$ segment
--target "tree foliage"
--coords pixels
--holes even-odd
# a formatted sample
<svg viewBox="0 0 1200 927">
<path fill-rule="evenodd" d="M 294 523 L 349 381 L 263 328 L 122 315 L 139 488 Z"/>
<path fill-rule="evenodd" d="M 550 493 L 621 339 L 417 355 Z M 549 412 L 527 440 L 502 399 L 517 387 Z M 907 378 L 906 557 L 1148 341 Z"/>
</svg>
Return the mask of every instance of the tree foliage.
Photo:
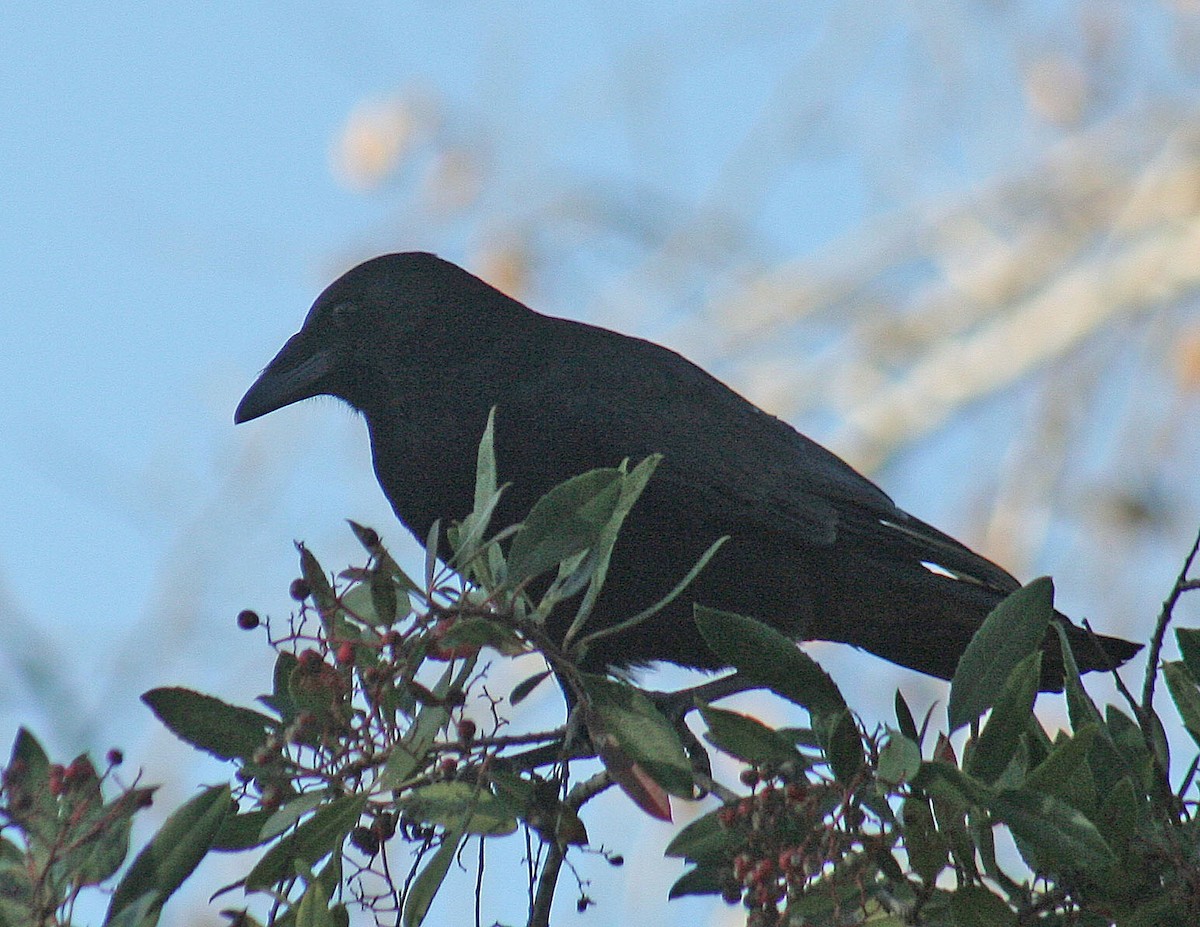
<svg viewBox="0 0 1200 927">
<path fill-rule="evenodd" d="M 1012 595 L 989 616 L 958 665 L 943 727 L 928 715 L 919 725 L 898 691 L 894 724 L 867 730 L 829 676 L 787 637 L 747 617 L 698 607 L 695 619 L 708 645 L 737 672 L 736 685 L 714 683 L 664 697 L 623 680 L 580 672 L 579 657 L 614 631 L 589 622 L 621 524 L 655 470 L 656 458 L 580 475 L 547 493 L 521 525 L 494 530 L 490 516 L 501 493 L 488 428 L 480 447 L 474 512 L 444 530 L 455 555 L 443 567 L 431 555 L 420 579 L 405 574 L 371 529 L 351 523 L 367 561 L 330 578 L 310 549 L 299 547 L 301 577 L 290 588 L 298 608 L 282 630 L 266 625 L 276 658 L 269 691 L 254 710 L 181 688 L 153 689 L 143 699 L 175 736 L 233 765 L 232 783 L 207 788 L 174 812 L 114 885 L 106 924 L 153 927 L 165 903 L 209 853 L 254 850 L 243 876 L 221 894 L 263 900 L 225 911 L 239 925 L 341 927 L 355 906 L 370 910 L 379 923 L 422 924 L 467 841 L 489 841 L 524 829 L 530 842 L 529 925 L 546 924 L 565 859 L 588 844 L 586 803 L 614 784 L 630 799 L 629 812 L 671 820 L 673 802 L 706 801 L 713 807 L 678 833 L 666 851 L 686 864 L 669 895 L 712 894 L 745 906 L 748 925 L 1148 925 L 1200 922 L 1200 849 L 1194 779 L 1197 761 L 1173 784 L 1166 737 L 1150 702 L 1160 670 L 1185 728 L 1200 745 L 1200 630 L 1177 629 L 1182 660 L 1156 665 L 1175 600 L 1191 587 L 1190 556 L 1156 629 L 1143 700 L 1100 709 L 1089 696 L 1063 639 L 1069 730 L 1048 732 L 1034 713 L 1044 632 L 1053 615 L 1053 586 L 1040 578 Z M 20 731 L 4 774 L 0 810 L 0 925 L 68 925 L 79 893 L 113 881 L 127 855 L 131 819 L 151 801 L 152 788 L 114 786 L 117 756 L 101 776 L 85 756 L 64 767 L 52 763 L 31 733 Z M 808 727 L 780 729 L 711 703 L 736 688 L 763 688 L 807 711 Z M 573 709 L 570 723 L 554 730 L 516 735 L 505 730 L 530 692 L 556 678 Z M 534 651 L 547 665 L 500 694 L 485 680 L 488 663 Z M 714 781 L 707 750 L 733 757 L 743 768 L 737 783 Z M 550 611 L 570 608 L 575 616 L 564 642 L 542 633 Z M 704 748 L 678 721 L 695 708 L 706 726 Z M 1010 833 L 1023 865 L 1001 862 L 997 832 Z M 489 706 L 487 725 L 469 718 L 463 707 L 480 698 Z M 960 758 L 948 736 L 965 726 L 969 732 Z M 594 757 L 603 771 L 581 775 L 580 762 Z M 670 593 L 677 596 L 720 543 Z M 244 611 L 238 624 L 253 629 L 258 616 Z M 621 626 L 644 622 L 662 602 Z M 439 525 L 427 547 L 439 549 Z"/>
</svg>

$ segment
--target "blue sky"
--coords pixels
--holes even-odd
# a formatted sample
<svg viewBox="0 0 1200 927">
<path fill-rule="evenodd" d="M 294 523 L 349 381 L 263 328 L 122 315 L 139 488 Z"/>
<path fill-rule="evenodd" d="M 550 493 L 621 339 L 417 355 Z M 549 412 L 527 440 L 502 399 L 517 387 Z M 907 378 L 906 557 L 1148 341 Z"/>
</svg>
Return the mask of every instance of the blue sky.
<svg viewBox="0 0 1200 927">
<path fill-rule="evenodd" d="M 470 265 L 496 241 L 526 235 L 540 250 L 528 297 L 543 311 L 596 319 L 680 346 L 721 373 L 733 374 L 685 310 L 708 293 L 701 259 L 669 279 L 605 275 L 673 226 L 710 215 L 745 233 L 748 254 L 765 266 L 828 246 L 872 216 L 912 200 L 951 195 L 993 175 L 1035 163 L 1060 131 L 1028 117 L 1019 76 L 1032 55 L 1086 50 L 1086 4 L 1018 4 L 1005 15 L 982 3 L 922 14 L 905 4 L 462 3 L 266 4 L 15 3 L 0 17 L 0 263 L 9 307 L 0 314 L 0 666 L 0 739 L 25 722 L 65 754 L 119 744 L 158 781 L 188 756 L 157 729 L 135 696 L 153 685 L 187 684 L 245 701 L 265 687 L 266 650 L 234 629 L 233 616 L 246 605 L 279 615 L 295 565 L 291 541 L 303 537 L 333 566 L 357 555 L 342 517 L 376 524 L 397 550 L 416 555 L 373 483 L 362 426 L 333 402 L 306 403 L 235 431 L 231 414 L 239 397 L 329 280 L 356 259 L 380 250 L 431 249 Z M 481 152 L 482 191 L 468 209 L 446 215 L 413 205 L 423 182 L 419 158 L 379 191 L 350 190 L 330 169 L 332 147 L 357 104 L 396 95 L 437 101 L 440 139 Z M 910 508 L 957 531 L 982 442 L 1024 408 L 1020 391 L 966 416 L 885 470 L 886 486 Z M 1195 76 L 1170 64 L 1174 26 L 1157 4 L 1138 3 L 1119 16 L 1121 58 L 1108 67 L 1107 108 L 1147 95 L 1192 101 Z M 1138 607 L 1160 600 L 1186 549 L 1172 531 L 1147 543 L 1153 558 Z M 599 219 L 560 219 L 569 192 L 650 220 L 642 233 L 616 234 Z M 878 665 L 832 654 L 847 679 Z M 925 699 L 940 697 L 936 685 L 905 679 Z M 894 681 L 875 686 L 886 706 Z"/>
</svg>

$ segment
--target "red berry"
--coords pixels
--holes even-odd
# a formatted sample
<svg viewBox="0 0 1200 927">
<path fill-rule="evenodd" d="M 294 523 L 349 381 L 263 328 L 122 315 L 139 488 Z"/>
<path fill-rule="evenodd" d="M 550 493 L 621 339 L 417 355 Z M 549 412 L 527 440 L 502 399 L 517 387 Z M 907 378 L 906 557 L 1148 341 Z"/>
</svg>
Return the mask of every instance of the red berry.
<svg viewBox="0 0 1200 927">
<path fill-rule="evenodd" d="M 109 766 L 119 766 L 123 761 L 123 753 L 119 749 L 113 748 L 108 751 L 106 755 L 106 759 Z"/>
<path fill-rule="evenodd" d="M 464 743 L 469 743 L 473 740 L 477 730 L 476 723 L 467 717 L 459 721 L 457 725 L 457 729 L 459 737 Z"/>
<path fill-rule="evenodd" d="M 299 665 L 303 670 L 311 672 L 319 667 L 323 662 L 323 658 L 319 652 L 311 648 L 305 650 L 299 655 L 298 660 Z"/>
<path fill-rule="evenodd" d="M 290 583 L 289 593 L 292 598 L 297 601 L 303 601 L 309 597 L 311 593 L 311 589 L 307 581 L 302 578 L 297 578 Z"/>
<path fill-rule="evenodd" d="M 252 630 L 258 627 L 260 623 L 260 619 L 256 612 L 248 609 L 244 609 L 238 613 L 236 621 L 239 628 L 243 630 Z"/>
<path fill-rule="evenodd" d="M 354 662 L 354 647 L 352 643 L 348 641 L 344 641 L 339 646 L 336 653 L 337 662 L 342 665 L 348 665 Z"/>
<path fill-rule="evenodd" d="M 756 768 L 750 767 L 742 771 L 739 777 L 740 781 L 745 785 L 749 787 L 754 787 L 760 780 L 759 772 Z"/>
</svg>

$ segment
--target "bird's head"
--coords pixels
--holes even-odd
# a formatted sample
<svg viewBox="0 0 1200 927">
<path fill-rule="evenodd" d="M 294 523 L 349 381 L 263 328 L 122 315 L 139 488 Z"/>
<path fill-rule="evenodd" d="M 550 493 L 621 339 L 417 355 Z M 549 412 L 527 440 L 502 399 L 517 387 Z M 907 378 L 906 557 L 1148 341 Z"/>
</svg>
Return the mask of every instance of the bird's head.
<svg viewBox="0 0 1200 927">
<path fill-rule="evenodd" d="M 478 310 L 481 294 L 505 299 L 498 292 L 457 266 L 428 253 L 412 252 L 382 255 L 355 267 L 331 284 L 315 301 L 300 331 L 291 337 L 263 371 L 239 403 L 233 420 L 238 424 L 304 399 L 323 394 L 338 396 L 361 410 L 391 370 L 415 363 L 418 355 L 461 335 L 464 312 Z"/>
</svg>

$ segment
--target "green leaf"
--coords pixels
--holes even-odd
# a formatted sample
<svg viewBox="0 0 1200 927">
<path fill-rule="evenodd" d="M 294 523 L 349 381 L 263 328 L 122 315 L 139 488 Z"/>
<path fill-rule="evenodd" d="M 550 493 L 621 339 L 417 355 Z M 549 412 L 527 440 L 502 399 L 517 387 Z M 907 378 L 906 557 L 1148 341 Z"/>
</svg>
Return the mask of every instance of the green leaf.
<svg viewBox="0 0 1200 927">
<path fill-rule="evenodd" d="M 878 777 L 885 782 L 892 784 L 912 781 L 919 771 L 922 762 L 920 749 L 915 740 L 896 732 L 891 732 L 886 743 L 880 751 L 877 770 Z"/>
<path fill-rule="evenodd" d="M 1185 728 L 1196 743 L 1200 745 L 1200 690 L 1192 673 L 1184 661 L 1172 661 L 1163 664 L 1163 675 Z"/>
<path fill-rule="evenodd" d="M 262 696 L 258 699 L 280 715 L 284 726 L 291 723 L 299 712 L 291 696 L 289 686 L 291 675 L 298 663 L 297 655 L 289 651 L 280 651 L 277 656 L 273 671 L 273 693 L 269 696 Z"/>
<path fill-rule="evenodd" d="M 489 778 L 498 798 L 526 824 L 535 830 L 544 840 L 569 845 L 585 845 L 588 841 L 586 828 L 576 811 L 560 799 L 558 789 L 553 782 L 541 779 L 531 780 L 514 773 L 493 766 L 489 772 Z"/>
<path fill-rule="evenodd" d="M 1132 780 L 1127 776 L 1121 778 L 1105 795 L 1100 809 L 1095 819 L 1099 828 L 1111 846 L 1121 848 L 1128 854 L 1131 842 L 1138 834 L 1138 825 L 1146 804 L 1136 792 Z"/>
<path fill-rule="evenodd" d="M 451 538 L 454 554 L 450 564 L 460 572 L 472 575 L 487 589 L 495 584 L 495 569 L 500 566 L 500 553 L 494 537 L 488 543 L 487 556 L 480 557 L 481 549 L 495 510 L 506 488 L 497 486 L 497 467 L 494 450 L 494 425 L 496 408 L 491 408 L 485 430 L 480 442 L 477 454 L 473 509 L 459 523 L 456 535 L 452 533 Z"/>
<path fill-rule="evenodd" d="M 313 791 L 298 795 L 270 814 L 261 826 L 259 835 L 264 842 L 271 840 L 293 827 L 301 818 L 327 802 L 330 797 L 323 791 Z"/>
<path fill-rule="evenodd" d="M 133 900 L 122 908 L 115 916 L 111 915 L 105 919 L 104 927 L 155 927 L 158 921 L 157 909 L 158 905 L 158 897 L 157 892 L 150 891 Z M 19 927 L 16 923 L 12 927 Z"/>
<path fill-rule="evenodd" d="M 295 927 L 335 927 L 335 922 L 329 909 L 329 894 L 319 880 L 314 880 L 307 887 L 297 907 Z"/>
<path fill-rule="evenodd" d="M 724 662 L 732 666 L 751 680 L 807 709 L 811 714 L 833 716 L 846 709 L 846 703 L 833 681 L 812 658 L 799 649 L 794 642 L 779 632 L 756 620 L 733 613 L 697 606 L 695 610 L 695 622 L 710 649 Z"/>
<path fill-rule="evenodd" d="M 588 725 L 595 741 L 602 741 L 607 737 L 613 737 L 630 759 L 637 764 L 657 783 L 667 791 L 678 796 L 690 798 L 693 793 L 692 769 L 675 728 L 642 692 L 629 684 L 610 680 L 601 676 L 585 674 L 582 678 L 589 705 Z"/>
<path fill-rule="evenodd" d="M 1175 632 L 1178 645 L 1183 661 L 1194 679 L 1200 679 L 1200 629 L 1182 628 L 1177 628 Z"/>
<path fill-rule="evenodd" d="M 669 890 L 668 898 L 673 899 L 690 895 L 712 895 L 721 893 L 721 881 L 729 869 L 728 865 L 723 866 L 714 865 L 710 866 L 698 866 L 687 871 L 679 877 Z"/>
<path fill-rule="evenodd" d="M 430 750 L 438 733 L 448 722 L 450 714 L 447 706 L 430 704 L 423 706 L 404 738 L 394 745 L 377 783 L 379 790 L 389 790 L 397 788 L 427 763 Z M 432 691 L 438 699 L 445 698 L 452 681 L 453 667 L 448 665 Z"/>
<path fill-rule="evenodd" d="M 341 598 L 341 606 L 348 616 L 367 625 L 374 627 L 392 623 L 394 618 L 385 621 L 377 610 L 377 604 L 373 595 L 373 585 L 371 578 L 357 582 L 345 591 Z M 391 585 L 391 579 L 385 580 Z"/>
<path fill-rule="evenodd" d="M 897 688 L 894 698 L 894 709 L 899 729 L 902 734 L 911 741 L 919 746 L 921 741 L 921 737 L 910 709 L 901 691 Z"/>
<path fill-rule="evenodd" d="M 530 695 L 533 690 L 552 674 L 550 670 L 546 670 L 537 673 L 523 680 L 515 686 L 510 694 L 509 700 L 512 705 L 517 705 Z"/>
<path fill-rule="evenodd" d="M 37 788 L 48 792 L 49 758 L 37 738 L 26 727 L 20 727 L 14 740 L 9 763 L 6 768 L 5 787 L 11 782 L 19 782 L 21 788 L 27 790 Z"/>
<path fill-rule="evenodd" d="M 374 556 L 376 551 L 380 548 L 380 539 L 377 532 L 373 529 L 362 525 L 350 519 L 346 519 L 348 524 L 358 541 L 370 555 Z"/>
<path fill-rule="evenodd" d="M 593 610 L 606 578 L 612 552 L 624 521 L 640 497 L 662 458 L 662 454 L 652 454 L 645 458 L 629 473 L 622 472 L 620 494 L 611 514 L 588 558 L 593 563 L 580 563 L 576 568 L 580 575 L 590 573 L 588 587 L 564 640 L 568 645 L 582 629 Z"/>
<path fill-rule="evenodd" d="M 946 867 L 948 860 L 947 842 L 935 825 L 933 813 L 928 799 L 917 795 L 911 795 L 905 799 L 902 810 L 904 846 L 913 870 L 927 885 L 932 885 L 941 871 Z"/>
<path fill-rule="evenodd" d="M 107 914 L 108 921 L 128 906 L 137 903 L 148 893 L 154 893 L 157 907 L 162 905 L 194 870 L 212 846 L 218 832 L 234 808 L 228 785 L 205 789 L 171 814 L 158 832 L 135 859 L 114 891 Z"/>
<path fill-rule="evenodd" d="M 228 704 L 216 698 L 184 688 L 170 687 L 150 690 L 141 699 L 177 737 L 223 760 L 240 759 L 249 760 L 257 749 L 265 743 L 269 732 L 279 727 L 276 720 L 253 710 Z"/>
<path fill-rule="evenodd" d="M 419 591 L 419 589 L 409 576 L 402 570 L 381 543 L 378 533 L 371 529 L 348 519 L 348 523 L 358 540 L 375 561 L 374 571 L 389 576 L 397 587 L 404 592 Z"/>
<path fill-rule="evenodd" d="M 435 897 L 443 882 L 451 864 L 456 856 L 464 835 L 460 832 L 454 831 L 445 834 L 442 843 L 430 861 L 415 878 L 405 901 L 403 915 L 403 927 L 418 927 L 422 924 Z"/>
<path fill-rule="evenodd" d="M 129 851 L 129 840 L 133 815 L 149 805 L 154 788 L 138 788 L 121 794 L 114 800 L 83 819 L 80 823 L 81 827 L 97 835 L 92 839 L 86 840 L 79 850 L 81 857 L 76 868 L 75 880 L 80 884 L 95 885 L 110 879 L 124 862 Z"/>
<path fill-rule="evenodd" d="M 3 785 L 6 792 L 9 806 L 21 806 L 25 801 L 29 803 L 23 818 L 25 827 L 34 840 L 52 841 L 56 839 L 58 811 L 58 801 L 49 789 L 49 758 L 37 738 L 26 728 L 20 727 L 15 738 L 8 765 L 5 769 Z"/>
<path fill-rule="evenodd" d="M 211 847 L 215 851 L 238 851 L 248 849 L 265 843 L 266 839 L 261 836 L 265 824 L 274 812 L 263 809 L 227 816 Z"/>
<path fill-rule="evenodd" d="M 297 863 L 308 869 L 338 847 L 360 818 L 367 799 L 366 795 L 352 794 L 335 798 L 316 810 L 312 817 L 298 826 L 294 832 L 284 838 L 265 854 L 246 877 L 246 890 L 253 891 L 268 889 L 293 874 Z"/>
<path fill-rule="evenodd" d="M 553 488 L 534 505 L 512 544 L 508 560 L 510 584 L 518 585 L 557 566 L 562 561 L 595 545 L 599 540 L 620 498 L 624 473 L 614 468 L 602 468 L 574 477 Z"/>
<path fill-rule="evenodd" d="M 511 805 L 489 790 L 472 783 L 455 781 L 434 783 L 416 788 L 397 801 L 397 806 L 403 808 L 407 818 L 467 834 L 490 836 L 502 836 L 516 831 L 517 821 Z"/>
<path fill-rule="evenodd" d="M 490 408 L 484 432 L 478 447 L 474 496 L 474 510 L 477 512 L 491 504 L 497 493 L 497 466 L 494 445 L 494 433 L 496 406 Z"/>
<path fill-rule="evenodd" d="M 1013 669 L 1024 659 L 1041 648 L 1053 611 L 1053 584 L 1049 578 L 1042 577 L 1013 592 L 990 613 L 972 639 L 957 666 L 951 686 L 948 710 L 949 725 L 952 732 L 976 719 L 995 703 L 1005 689 Z"/>
<path fill-rule="evenodd" d="M 755 718 L 745 715 L 708 706 L 700 706 L 700 711 L 709 729 L 705 738 L 724 752 L 753 765 L 790 762 L 798 764 L 802 768 L 808 766 L 803 757 L 795 748 L 792 742 Z"/>
<path fill-rule="evenodd" d="M 924 763 L 915 784 L 925 790 L 931 800 L 939 833 L 945 840 L 957 864 L 969 878 L 977 877 L 975 842 L 967 829 L 966 818 L 969 808 L 986 804 L 992 798 L 992 791 L 982 784 L 975 781 L 948 762 L 939 760 Z"/>
<path fill-rule="evenodd" d="M 1090 767 L 1087 761 L 1089 751 L 1099 729 L 1093 724 L 1079 729 L 1074 736 L 1062 736 L 1044 760 L 1027 775 L 1024 788 L 1054 796 L 1084 811 L 1093 806 L 1096 798 L 1096 790 Z"/>
<path fill-rule="evenodd" d="M 437 572 L 437 560 L 440 547 L 441 527 L 440 518 L 434 520 L 426 536 L 425 545 L 425 553 L 423 577 L 425 582 L 424 589 L 428 591 L 434 589 Z"/>
<path fill-rule="evenodd" d="M 605 638 L 625 633 L 655 615 L 671 603 L 687 589 L 724 543 L 728 540 L 728 536 L 723 536 L 713 543 L 701 556 L 685 575 L 667 594 L 647 608 L 620 623 L 597 630 L 580 641 L 580 648 L 584 650 Z M 573 623 L 572 632 L 577 627 Z M 568 640 L 574 635 L 569 633 Z"/>
<path fill-rule="evenodd" d="M 1025 742 L 1028 748 L 1029 767 L 1034 766 L 1044 761 L 1054 744 L 1040 723 L 1036 714 L 1031 714 L 1027 722 Z"/>
<path fill-rule="evenodd" d="M 1151 760 L 1150 752 L 1146 744 L 1142 730 L 1136 722 L 1114 705 L 1110 704 L 1105 707 L 1105 724 L 1113 745 L 1123 758 L 1126 768 L 1130 770 L 1144 770 L 1148 768 Z"/>
<path fill-rule="evenodd" d="M 971 805 L 984 807 L 988 806 L 994 795 L 994 790 L 978 780 L 968 775 L 950 763 L 938 760 L 923 762 L 914 785 L 924 789 L 935 799 L 935 807 L 939 798 L 952 801 L 964 808 Z"/>
<path fill-rule="evenodd" d="M 344 636 L 336 620 L 340 611 L 335 593 L 318 560 L 304 544 L 300 543 L 296 545 L 300 554 L 301 570 L 302 575 L 309 588 L 312 600 L 315 605 L 327 635 L 332 639 L 339 639 Z"/>
<path fill-rule="evenodd" d="M 996 818 L 1008 826 L 1021 847 L 1033 856 L 1027 861 L 1035 871 L 1042 873 L 1087 872 L 1100 879 L 1104 870 L 1116 862 L 1116 857 L 1094 824 L 1079 811 L 1054 797 L 1024 789 L 998 791 L 989 806 Z"/>
<path fill-rule="evenodd" d="M 526 652 L 527 648 L 513 630 L 495 621 L 480 617 L 471 617 L 457 619 L 445 634 L 440 641 L 441 646 L 448 650 L 458 647 L 489 647 L 506 656 L 515 656 Z"/>
<path fill-rule="evenodd" d="M 1084 688 L 1065 627 L 1055 621 L 1052 625 L 1059 638 L 1065 672 L 1064 689 L 1070 721 L 1073 729 L 1077 730 L 1088 724 L 1100 725 L 1102 721 L 1101 715 Z"/>
<path fill-rule="evenodd" d="M 850 783 L 862 768 L 866 761 L 861 735 L 852 713 L 848 709 L 828 718 L 821 726 L 822 744 L 827 759 L 836 780 L 844 785 Z"/>
<path fill-rule="evenodd" d="M 970 884 L 961 886 L 950 896 L 949 903 L 956 927 L 1014 927 L 1018 924 L 1017 915 L 1004 900 L 980 884 Z"/>
<path fill-rule="evenodd" d="M 1040 678 L 1041 652 L 1035 651 L 1022 659 L 1011 671 L 1006 687 L 999 697 L 969 759 L 967 772 L 987 783 L 994 783 L 1006 769 L 1017 751 L 1031 716 Z"/>
<path fill-rule="evenodd" d="M 667 857 L 680 858 L 699 863 L 726 861 L 744 838 L 735 831 L 720 824 L 720 808 L 702 816 L 689 824 L 677 833 L 668 845 L 664 853 Z"/>
<path fill-rule="evenodd" d="M 375 623 L 386 626 L 393 624 L 397 619 L 398 603 L 397 589 L 393 578 L 385 571 L 377 567 L 369 572 L 369 586 L 374 613 Z"/>
</svg>

